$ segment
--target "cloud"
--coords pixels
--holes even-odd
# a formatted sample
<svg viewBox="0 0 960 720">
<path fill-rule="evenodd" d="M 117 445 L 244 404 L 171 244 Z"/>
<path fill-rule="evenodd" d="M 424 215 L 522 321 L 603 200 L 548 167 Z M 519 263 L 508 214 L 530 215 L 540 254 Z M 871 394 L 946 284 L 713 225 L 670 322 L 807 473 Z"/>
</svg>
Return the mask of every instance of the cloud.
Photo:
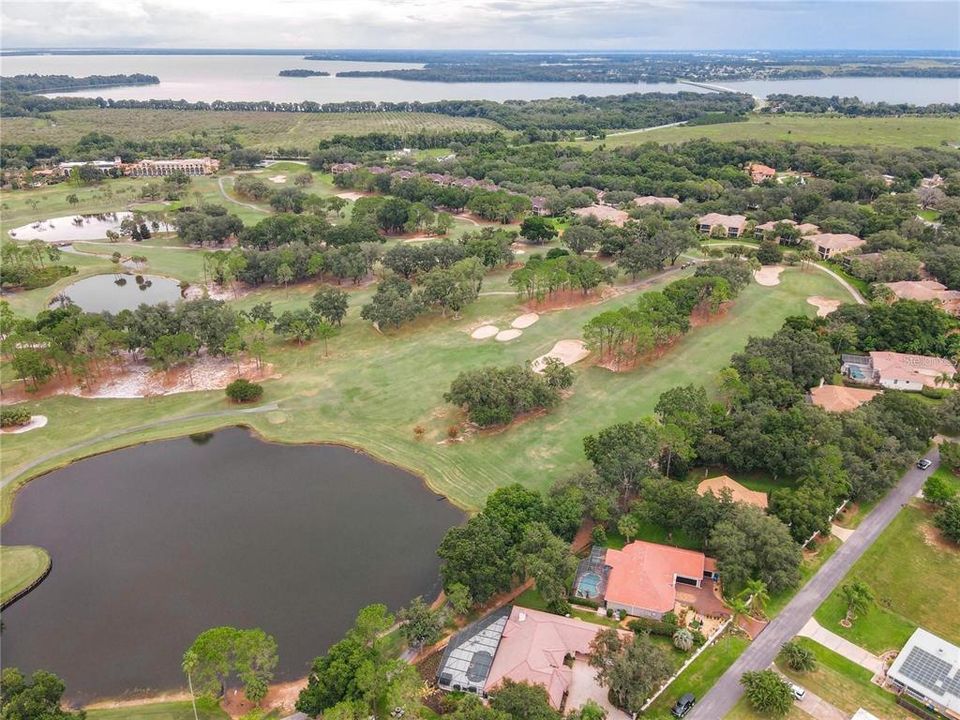
<svg viewBox="0 0 960 720">
<path fill-rule="evenodd" d="M 954 0 L 270 0 L 87 0 L 81 3 L 56 0 L 6 0 L 0 7 L 0 39 L 5 47 L 311 48 L 626 49 L 624 50 L 751 48 L 959 49 L 960 4 Z"/>
</svg>

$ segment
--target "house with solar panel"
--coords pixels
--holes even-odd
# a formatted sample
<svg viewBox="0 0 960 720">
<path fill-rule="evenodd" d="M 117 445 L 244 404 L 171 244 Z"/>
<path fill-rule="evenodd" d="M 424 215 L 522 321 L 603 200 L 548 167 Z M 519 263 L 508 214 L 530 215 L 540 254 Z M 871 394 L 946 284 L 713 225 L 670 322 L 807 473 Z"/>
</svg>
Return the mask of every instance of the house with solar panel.
<svg viewBox="0 0 960 720">
<path fill-rule="evenodd" d="M 960 648 L 919 627 L 900 652 L 887 672 L 887 681 L 902 695 L 906 695 L 946 717 L 960 719 Z"/>
</svg>

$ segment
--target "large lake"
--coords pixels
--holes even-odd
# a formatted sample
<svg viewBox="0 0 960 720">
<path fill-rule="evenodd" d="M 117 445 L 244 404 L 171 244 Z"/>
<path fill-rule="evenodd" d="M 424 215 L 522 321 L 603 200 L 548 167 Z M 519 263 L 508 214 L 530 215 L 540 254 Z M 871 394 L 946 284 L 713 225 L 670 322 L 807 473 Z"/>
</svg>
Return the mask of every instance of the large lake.
<svg viewBox="0 0 960 720">
<path fill-rule="evenodd" d="M 443 83 L 408 81 L 385 78 L 339 78 L 335 77 L 281 78 L 276 75 L 282 69 L 306 68 L 331 72 L 359 69 L 366 70 L 421 67 L 413 64 L 307 61 L 296 55 L 101 55 L 3 56 L 3 75 L 35 73 L 81 75 L 143 72 L 159 76 L 160 85 L 100 89 L 58 94 L 128 99 L 247 100 L 340 102 L 350 100 L 391 101 L 433 101 L 445 99 L 487 99 L 491 100 L 534 99 L 580 95 L 600 96 L 639 92 L 703 91 L 683 84 L 560 83 Z M 960 79 L 888 78 L 829 78 L 818 80 L 749 81 L 720 83 L 729 88 L 762 96 L 775 93 L 857 96 L 866 101 L 909 102 L 917 104 L 940 102 L 960 102 Z"/>
<path fill-rule="evenodd" d="M 183 652 L 199 632 L 214 626 L 261 627 L 277 639 L 280 659 L 278 680 L 305 676 L 312 660 L 340 638 L 362 606 L 381 601 L 394 610 L 417 595 L 432 596 L 439 588 L 436 549 L 446 530 L 464 519 L 460 512 L 428 490 L 416 477 L 346 448 L 331 446 L 285 446 L 262 443 L 240 428 L 217 431 L 206 443 L 186 438 L 143 445 L 90 458 L 32 481 L 17 496 L 11 520 L 3 528 L 4 544 L 37 544 L 50 550 L 53 571 L 39 587 L 3 612 L 3 664 L 29 671 L 43 667 L 63 677 L 70 700 L 86 701 L 136 690 L 161 690 L 184 686 L 180 665 Z"/>
</svg>

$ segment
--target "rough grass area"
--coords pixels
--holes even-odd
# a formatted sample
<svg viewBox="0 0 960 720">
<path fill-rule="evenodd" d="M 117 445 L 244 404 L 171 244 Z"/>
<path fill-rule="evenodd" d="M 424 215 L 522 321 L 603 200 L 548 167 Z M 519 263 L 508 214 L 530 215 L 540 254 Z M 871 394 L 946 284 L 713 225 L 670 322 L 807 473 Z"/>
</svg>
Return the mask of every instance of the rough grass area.
<svg viewBox="0 0 960 720">
<path fill-rule="evenodd" d="M 11 598 L 31 585 L 34 581 L 45 573 L 50 565 L 51 560 L 49 554 L 43 548 L 32 546 L 1 546 L 0 551 L 0 603 L 5 603 Z"/>
<path fill-rule="evenodd" d="M 127 706 L 119 708 L 87 710 L 86 714 L 87 720 L 194 720 L 194 713 L 191 701 L 181 702 L 153 703 L 139 706 Z M 200 720 L 227 720 L 230 716 L 214 704 L 198 702 L 197 712 Z"/>
<path fill-rule="evenodd" d="M 359 135 L 376 132 L 400 133 L 493 130 L 500 128 L 495 122 L 478 118 L 460 118 L 431 113 L 329 113 L 215 112 L 135 109 L 83 109 L 52 112 L 51 120 L 31 118 L 5 118 L 4 123 L 4 144 L 48 143 L 60 146 L 72 146 L 84 135 L 94 131 L 108 134 L 120 140 L 149 140 L 183 138 L 198 134 L 227 136 L 244 146 L 265 150 L 280 148 L 314 149 L 318 141 L 339 134 Z"/>
<path fill-rule="evenodd" d="M 954 643 L 960 643 L 960 625 L 956 620 L 956 609 L 960 604 L 960 550 L 931 541 L 930 513 L 923 507 L 910 506 L 903 509 L 885 531 L 853 567 L 843 582 L 861 579 L 871 587 L 876 598 L 876 604 L 849 628 L 839 625 L 846 609 L 838 587 L 814 614 L 820 625 L 877 654 L 901 647 L 918 625 Z"/>
<path fill-rule="evenodd" d="M 871 683 L 872 673 L 864 668 L 808 638 L 797 638 L 797 643 L 810 649 L 817 657 L 818 668 L 811 672 L 800 673 L 790 670 L 784 663 L 778 663 L 779 670 L 796 682 L 848 714 L 852 714 L 862 707 L 887 720 L 907 720 L 915 716 L 896 705 L 893 694 Z"/>
<path fill-rule="evenodd" d="M 678 127 L 619 135 L 612 135 L 602 140 L 581 143 L 592 147 L 602 143 L 609 148 L 650 142 L 677 143 L 698 138 L 705 138 L 720 141 L 760 140 L 822 143 L 838 145 L 869 145 L 908 148 L 919 147 L 939 147 L 946 142 L 958 142 L 957 119 L 948 117 L 907 117 L 851 118 L 837 116 L 792 114 L 794 115 L 752 115 L 744 122 L 686 127 Z"/>
</svg>

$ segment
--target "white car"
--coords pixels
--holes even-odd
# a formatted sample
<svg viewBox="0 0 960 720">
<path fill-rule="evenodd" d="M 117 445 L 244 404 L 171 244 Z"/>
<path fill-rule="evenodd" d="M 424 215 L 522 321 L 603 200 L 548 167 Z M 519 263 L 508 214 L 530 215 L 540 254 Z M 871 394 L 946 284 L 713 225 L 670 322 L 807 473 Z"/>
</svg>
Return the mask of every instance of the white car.
<svg viewBox="0 0 960 720">
<path fill-rule="evenodd" d="M 928 459 L 924 458 L 917 462 L 916 467 L 922 470 L 926 470 L 931 467 L 932 461 Z"/>
<path fill-rule="evenodd" d="M 795 684 L 790 683 L 790 687 L 794 697 L 796 701 L 802 701 L 805 696 L 805 689 Z"/>
</svg>

